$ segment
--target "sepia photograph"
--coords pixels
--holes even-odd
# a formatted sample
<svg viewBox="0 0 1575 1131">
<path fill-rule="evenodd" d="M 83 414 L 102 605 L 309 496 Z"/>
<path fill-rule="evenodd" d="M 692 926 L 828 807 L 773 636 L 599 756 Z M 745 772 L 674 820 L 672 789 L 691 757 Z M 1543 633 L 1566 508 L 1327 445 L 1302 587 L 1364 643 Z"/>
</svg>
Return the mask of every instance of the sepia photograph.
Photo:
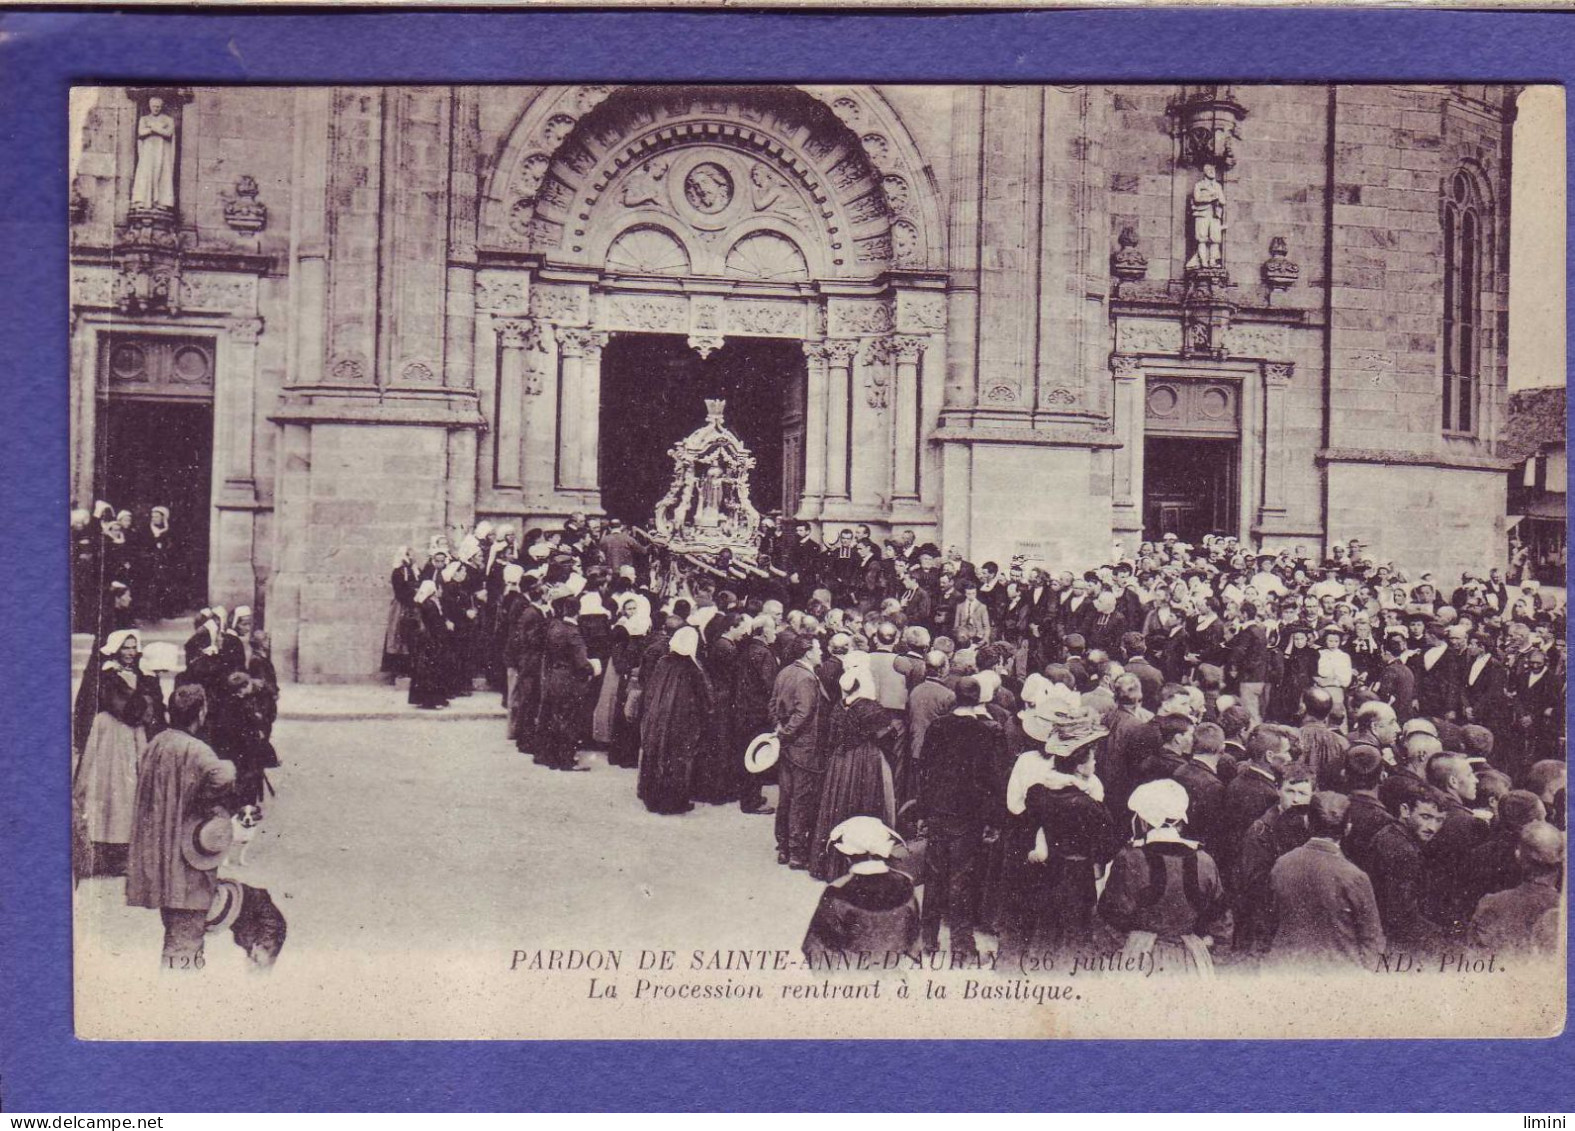
<svg viewBox="0 0 1575 1131">
<path fill-rule="evenodd" d="M 1486 83 L 159 85 L 75 85 L 68 127 L 71 688 L 48 707 L 70 720 L 71 853 L 57 886 L 72 907 L 76 1036 L 85 1040 L 1537 1038 L 1563 1031 L 1566 1005 L 1565 99 L 1562 86 Z"/>
</svg>

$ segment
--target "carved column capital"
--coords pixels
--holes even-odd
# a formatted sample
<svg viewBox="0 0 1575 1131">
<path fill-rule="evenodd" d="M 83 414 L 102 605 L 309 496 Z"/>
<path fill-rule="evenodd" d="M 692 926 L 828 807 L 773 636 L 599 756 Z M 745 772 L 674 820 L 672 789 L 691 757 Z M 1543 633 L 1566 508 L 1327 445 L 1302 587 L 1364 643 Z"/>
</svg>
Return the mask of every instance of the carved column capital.
<svg viewBox="0 0 1575 1131">
<path fill-rule="evenodd" d="M 493 324 L 500 337 L 502 346 L 507 349 L 523 349 L 537 333 L 537 326 L 535 320 L 530 318 L 505 318 L 493 317 Z"/>
<path fill-rule="evenodd" d="M 929 344 L 928 338 L 922 335 L 898 334 L 888 338 L 890 354 L 899 364 L 917 364 Z"/>
<path fill-rule="evenodd" d="M 260 318 L 232 318 L 226 324 L 226 328 L 232 340 L 238 344 L 247 345 L 255 345 L 264 327 L 264 321 Z"/>
<path fill-rule="evenodd" d="M 589 359 L 598 359 L 608 340 L 608 332 L 590 330 L 582 328 L 557 326 L 555 331 L 560 347 L 565 357 L 581 357 Z"/>
<path fill-rule="evenodd" d="M 1135 355 L 1113 354 L 1110 358 L 1110 364 L 1111 370 L 1116 380 L 1134 380 L 1140 377 L 1142 373 L 1141 359 Z"/>
<path fill-rule="evenodd" d="M 846 367 L 850 365 L 857 354 L 862 342 L 858 339 L 828 339 L 823 343 L 828 361 L 832 364 Z"/>
<path fill-rule="evenodd" d="M 1266 383 L 1275 386 L 1283 386 L 1289 384 L 1294 375 L 1294 362 L 1266 362 L 1263 367 L 1263 371 Z"/>
<path fill-rule="evenodd" d="M 802 341 L 801 347 L 805 357 L 812 363 L 823 363 L 827 360 L 828 354 L 826 343 L 819 341 Z"/>
</svg>

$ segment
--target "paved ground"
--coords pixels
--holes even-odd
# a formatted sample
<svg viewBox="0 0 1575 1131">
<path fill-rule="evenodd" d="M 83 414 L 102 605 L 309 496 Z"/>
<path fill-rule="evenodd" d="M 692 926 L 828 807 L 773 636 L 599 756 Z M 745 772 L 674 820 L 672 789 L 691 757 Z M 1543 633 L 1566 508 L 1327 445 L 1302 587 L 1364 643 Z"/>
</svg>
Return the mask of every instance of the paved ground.
<svg viewBox="0 0 1575 1131">
<path fill-rule="evenodd" d="M 372 962 L 458 950 L 504 962 L 515 947 L 687 947 L 711 945 L 798 947 L 821 886 L 776 864 L 771 819 L 711 805 L 679 817 L 650 816 L 635 797 L 635 771 L 610 767 L 600 753 L 581 754 L 591 772 L 565 775 L 535 765 L 502 737 L 502 720 L 423 716 L 409 719 L 325 720 L 281 719 L 274 735 L 284 766 L 271 774 L 278 791 L 244 867 L 225 866 L 222 873 L 270 890 L 290 923 L 283 964 L 306 964 L 315 957 Z M 121 880 L 84 880 L 77 892 L 85 978 L 115 980 L 118 968 L 156 965 L 161 930 L 156 913 L 124 907 Z M 358 699 L 402 707 L 403 694 L 386 689 L 356 689 Z M 210 961 L 237 964 L 240 951 L 209 939 Z M 496 701 L 479 693 L 465 704 Z"/>
</svg>

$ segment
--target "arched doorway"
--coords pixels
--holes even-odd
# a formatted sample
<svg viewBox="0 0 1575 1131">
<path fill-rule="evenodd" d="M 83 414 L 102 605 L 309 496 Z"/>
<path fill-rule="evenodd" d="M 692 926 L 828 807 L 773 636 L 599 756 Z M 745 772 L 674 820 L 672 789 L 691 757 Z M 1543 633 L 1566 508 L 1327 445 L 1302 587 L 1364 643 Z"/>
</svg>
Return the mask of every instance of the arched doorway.
<svg viewBox="0 0 1575 1131">
<path fill-rule="evenodd" d="M 938 410 L 945 321 L 944 278 L 926 267 L 940 255 L 940 230 L 910 142 L 890 124 L 878 98 L 809 93 L 790 87 L 565 88 L 545 93 L 529 108 L 502 150 L 481 216 L 482 235 L 503 245 L 498 258 L 519 266 L 482 272 L 477 308 L 491 313 L 498 337 L 478 344 L 478 370 L 498 373 L 496 447 L 499 486 L 517 485 L 528 510 L 635 511 L 667 489 L 666 448 L 700 424 L 706 382 L 730 386 L 728 421 L 743 428 L 760 466 L 756 505 L 806 516 L 883 522 L 898 503 L 922 521 L 926 420 Z M 633 486 L 609 481 L 616 474 L 662 479 Z M 735 365 L 755 371 L 747 382 L 732 373 Z M 650 411 L 631 415 L 631 399 Z"/>
</svg>

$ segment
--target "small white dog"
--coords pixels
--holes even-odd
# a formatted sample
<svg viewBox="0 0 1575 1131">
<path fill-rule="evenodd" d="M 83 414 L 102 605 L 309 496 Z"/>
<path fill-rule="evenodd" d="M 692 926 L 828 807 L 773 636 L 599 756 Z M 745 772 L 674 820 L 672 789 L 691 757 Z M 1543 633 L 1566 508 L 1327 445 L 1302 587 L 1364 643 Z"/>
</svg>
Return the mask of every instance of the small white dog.
<svg viewBox="0 0 1575 1131">
<path fill-rule="evenodd" d="M 249 804 L 242 807 L 239 812 L 232 816 L 233 842 L 226 863 L 232 863 L 238 867 L 245 867 L 247 851 L 263 820 L 263 812 L 259 805 Z"/>
</svg>

